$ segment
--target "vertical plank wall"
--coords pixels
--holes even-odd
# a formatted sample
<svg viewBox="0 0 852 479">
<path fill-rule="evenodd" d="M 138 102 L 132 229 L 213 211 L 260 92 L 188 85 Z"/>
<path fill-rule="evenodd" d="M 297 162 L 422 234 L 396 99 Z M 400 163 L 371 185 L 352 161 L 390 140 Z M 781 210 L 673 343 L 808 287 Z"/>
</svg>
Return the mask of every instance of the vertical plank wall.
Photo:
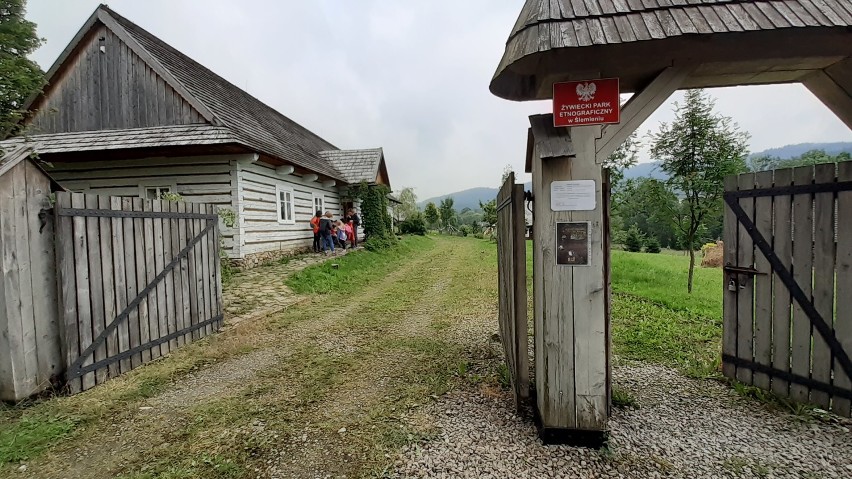
<svg viewBox="0 0 852 479">
<path fill-rule="evenodd" d="M 762 237 L 775 259 L 768 257 L 759 247 L 743 222 L 738 221 L 732 208 L 725 207 L 725 263 L 731 266 L 756 269 L 755 275 L 730 272 L 725 273 L 723 352 L 726 356 L 722 369 L 726 376 L 802 403 L 810 403 L 846 416 L 850 416 L 850 379 L 839 359 L 852 353 L 852 227 L 845 219 L 852 215 L 852 190 L 837 184 L 852 181 L 852 162 L 811 166 L 741 175 L 726 180 L 726 192 L 741 192 L 737 203 Z M 808 301 L 804 303 L 796 299 L 782 271 L 787 272 Z M 807 311 L 812 308 L 825 323 L 830 333 L 826 338 Z M 734 291 L 728 289 L 732 279 L 735 283 Z M 782 270 L 772 267 L 773 260 Z M 841 349 L 831 348 L 833 341 Z"/>
<path fill-rule="evenodd" d="M 50 182 L 47 176 L 29 161 L 24 160 L 0 176 L 0 253 L 2 257 L 2 274 L 0 278 L 0 400 L 17 401 L 48 388 L 63 371 L 58 314 L 56 310 L 56 279 L 53 243 L 53 226 L 49 220 L 42 224 L 42 209 L 49 208 Z"/>
<path fill-rule="evenodd" d="M 58 193 L 56 205 L 56 241 L 61 319 L 65 327 L 65 360 L 71 393 L 85 390 L 171 352 L 182 345 L 210 334 L 220 327 L 222 316 L 219 251 L 218 220 L 213 206 L 71 193 Z"/>
</svg>

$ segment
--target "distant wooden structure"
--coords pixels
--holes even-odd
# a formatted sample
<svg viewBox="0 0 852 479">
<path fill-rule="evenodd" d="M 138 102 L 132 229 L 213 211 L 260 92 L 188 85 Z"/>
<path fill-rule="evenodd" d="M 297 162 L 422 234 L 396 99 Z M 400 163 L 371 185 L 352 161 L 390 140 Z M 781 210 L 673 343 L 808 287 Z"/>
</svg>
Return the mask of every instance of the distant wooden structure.
<svg viewBox="0 0 852 479">
<path fill-rule="evenodd" d="M 605 433 L 610 400 L 609 376 L 608 255 L 607 196 L 601 163 L 677 89 L 800 82 L 852 128 L 852 2 L 848 0 L 698 0 L 689 2 L 616 0 L 527 0 L 506 44 L 505 52 L 489 88 L 496 96 L 521 101 L 552 98 L 554 82 L 618 77 L 622 93 L 635 93 L 622 108 L 620 124 L 556 129 L 549 117 L 531 117 L 527 169 L 533 176 L 536 345 L 544 344 L 544 351 L 536 351 L 536 401 L 544 437 L 563 433 L 567 438 Z M 555 224 L 569 219 L 591 222 L 591 268 L 555 267 Z M 591 211 L 554 212 L 550 206 L 550 182 L 581 179 L 595 181 L 596 208 Z"/>
<path fill-rule="evenodd" d="M 0 158 L 0 250 L 2 254 L 2 267 L 0 279 L 0 401 L 18 401 L 60 382 L 64 367 L 61 351 L 60 326 L 56 307 L 57 287 L 55 271 L 53 222 L 48 214 L 52 193 L 60 187 L 30 158 L 31 150 L 23 147 L 12 150 Z"/>
</svg>

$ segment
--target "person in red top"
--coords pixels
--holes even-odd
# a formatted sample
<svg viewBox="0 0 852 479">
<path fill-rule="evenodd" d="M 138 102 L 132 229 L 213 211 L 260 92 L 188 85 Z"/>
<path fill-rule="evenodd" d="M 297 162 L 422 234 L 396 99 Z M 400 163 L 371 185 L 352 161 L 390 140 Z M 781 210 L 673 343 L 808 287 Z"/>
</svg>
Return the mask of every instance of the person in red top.
<svg viewBox="0 0 852 479">
<path fill-rule="evenodd" d="M 320 253 L 322 249 L 320 242 L 320 221 L 322 217 L 322 211 L 317 210 L 315 215 L 310 221 L 311 226 L 313 233 L 313 251 L 316 253 Z"/>
</svg>

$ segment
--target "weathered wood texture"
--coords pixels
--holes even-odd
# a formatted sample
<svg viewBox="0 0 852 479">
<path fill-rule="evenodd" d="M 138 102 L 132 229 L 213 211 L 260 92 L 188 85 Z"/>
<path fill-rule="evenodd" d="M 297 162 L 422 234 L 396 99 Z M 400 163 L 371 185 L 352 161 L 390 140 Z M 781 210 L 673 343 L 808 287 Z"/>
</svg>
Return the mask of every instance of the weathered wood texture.
<svg viewBox="0 0 852 479">
<path fill-rule="evenodd" d="M 525 227 L 524 216 L 524 199 L 523 185 L 515 184 L 514 174 L 510 174 L 498 193 L 497 200 L 498 230 L 497 228 L 498 251 L 499 329 L 504 351 L 506 363 L 513 389 L 516 407 L 520 412 L 523 400 L 529 397 L 529 369 L 527 312 Z"/>
<path fill-rule="evenodd" d="M 54 133 L 153 127 L 157 126 L 205 123 L 204 118 L 145 62 L 108 28 L 102 25 L 92 30 L 79 46 L 77 54 L 67 59 L 67 65 L 52 78 L 41 101 L 33 105 L 33 110 L 37 111 L 30 123 L 33 133 Z"/>
<path fill-rule="evenodd" d="M 740 175 L 726 180 L 725 265 L 743 268 L 755 268 L 757 275 L 726 271 L 723 346 L 723 372 L 727 376 L 801 403 L 810 403 L 848 417 L 852 389 L 850 385 L 849 354 L 852 350 L 852 317 L 849 299 L 852 295 L 850 268 L 852 230 L 844 219 L 852 215 L 852 165 L 840 163 Z"/>
<path fill-rule="evenodd" d="M 85 390 L 168 353 L 182 345 L 215 332 L 222 322 L 218 220 L 214 206 L 128 198 L 123 200 L 102 196 L 58 192 L 55 210 L 58 259 L 58 283 L 61 287 L 60 313 L 65 329 L 65 366 L 70 392 Z"/>
<path fill-rule="evenodd" d="M 542 159 L 537 146 L 541 139 L 536 137 L 532 162 L 535 219 L 534 223 L 535 353 L 536 357 L 535 374 L 537 404 L 543 427 L 552 431 L 563 430 L 605 431 L 607 422 L 609 393 L 609 375 L 606 297 L 607 286 L 603 231 L 604 213 L 602 170 L 595 162 L 595 141 L 600 135 L 600 127 L 570 128 L 570 138 L 577 156 Z M 556 222 L 591 221 L 591 236 L 590 267 L 572 267 L 556 265 Z M 576 179 L 594 180 L 596 184 L 596 209 L 592 211 L 551 211 L 550 182 Z M 551 128 L 538 134 L 564 135 L 565 131 Z"/>
<path fill-rule="evenodd" d="M 0 175 L 0 253 L 2 257 L 2 274 L 0 278 L 0 400 L 17 401 L 47 389 L 63 368 L 60 344 L 60 332 L 56 308 L 57 290 L 53 243 L 53 226 L 41 210 L 50 207 L 51 181 L 41 170 L 27 159 L 5 168 Z"/>
</svg>

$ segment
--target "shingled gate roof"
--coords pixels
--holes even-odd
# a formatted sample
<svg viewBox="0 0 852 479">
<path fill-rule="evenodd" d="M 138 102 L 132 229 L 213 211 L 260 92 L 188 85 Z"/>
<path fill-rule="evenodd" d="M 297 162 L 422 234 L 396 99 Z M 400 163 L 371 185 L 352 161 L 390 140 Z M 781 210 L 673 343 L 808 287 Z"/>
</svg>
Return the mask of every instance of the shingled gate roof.
<svg viewBox="0 0 852 479">
<path fill-rule="evenodd" d="M 345 181 L 344 175 L 320 156 L 319 152 L 338 149 L 334 145 L 305 128 L 182 53 L 106 6 L 101 4 L 47 74 L 49 79 L 57 72 L 89 30 L 98 22 L 110 29 L 143 59 L 214 126 L 226 128 L 236 141 L 257 151 L 332 178 Z M 30 100 L 31 105 L 38 97 Z"/>
<path fill-rule="evenodd" d="M 331 163 L 343 176 L 344 181 L 348 183 L 356 183 L 365 182 L 369 184 L 375 183 L 381 166 L 384 159 L 383 151 L 380 147 L 376 149 L 348 150 L 333 150 L 320 152 L 320 155 Z"/>
<path fill-rule="evenodd" d="M 551 97 L 550 86 L 555 81 L 568 80 L 567 69 L 580 76 L 583 70 L 595 70 L 603 76 L 618 76 L 622 78 L 622 92 L 636 91 L 648 77 L 648 71 L 689 62 L 752 62 L 763 60 L 763 67 L 757 64 L 718 73 L 713 80 L 690 86 L 721 86 L 731 84 L 773 83 L 798 80 L 796 75 L 782 72 L 824 68 L 836 61 L 777 64 L 767 64 L 766 59 L 811 59 L 815 57 L 848 56 L 852 45 L 849 28 L 852 24 L 852 0 L 527 0 L 507 42 L 505 51 L 491 84 L 492 93 L 508 99 L 523 100 Z M 774 73 L 761 78 L 759 73 Z"/>
</svg>

